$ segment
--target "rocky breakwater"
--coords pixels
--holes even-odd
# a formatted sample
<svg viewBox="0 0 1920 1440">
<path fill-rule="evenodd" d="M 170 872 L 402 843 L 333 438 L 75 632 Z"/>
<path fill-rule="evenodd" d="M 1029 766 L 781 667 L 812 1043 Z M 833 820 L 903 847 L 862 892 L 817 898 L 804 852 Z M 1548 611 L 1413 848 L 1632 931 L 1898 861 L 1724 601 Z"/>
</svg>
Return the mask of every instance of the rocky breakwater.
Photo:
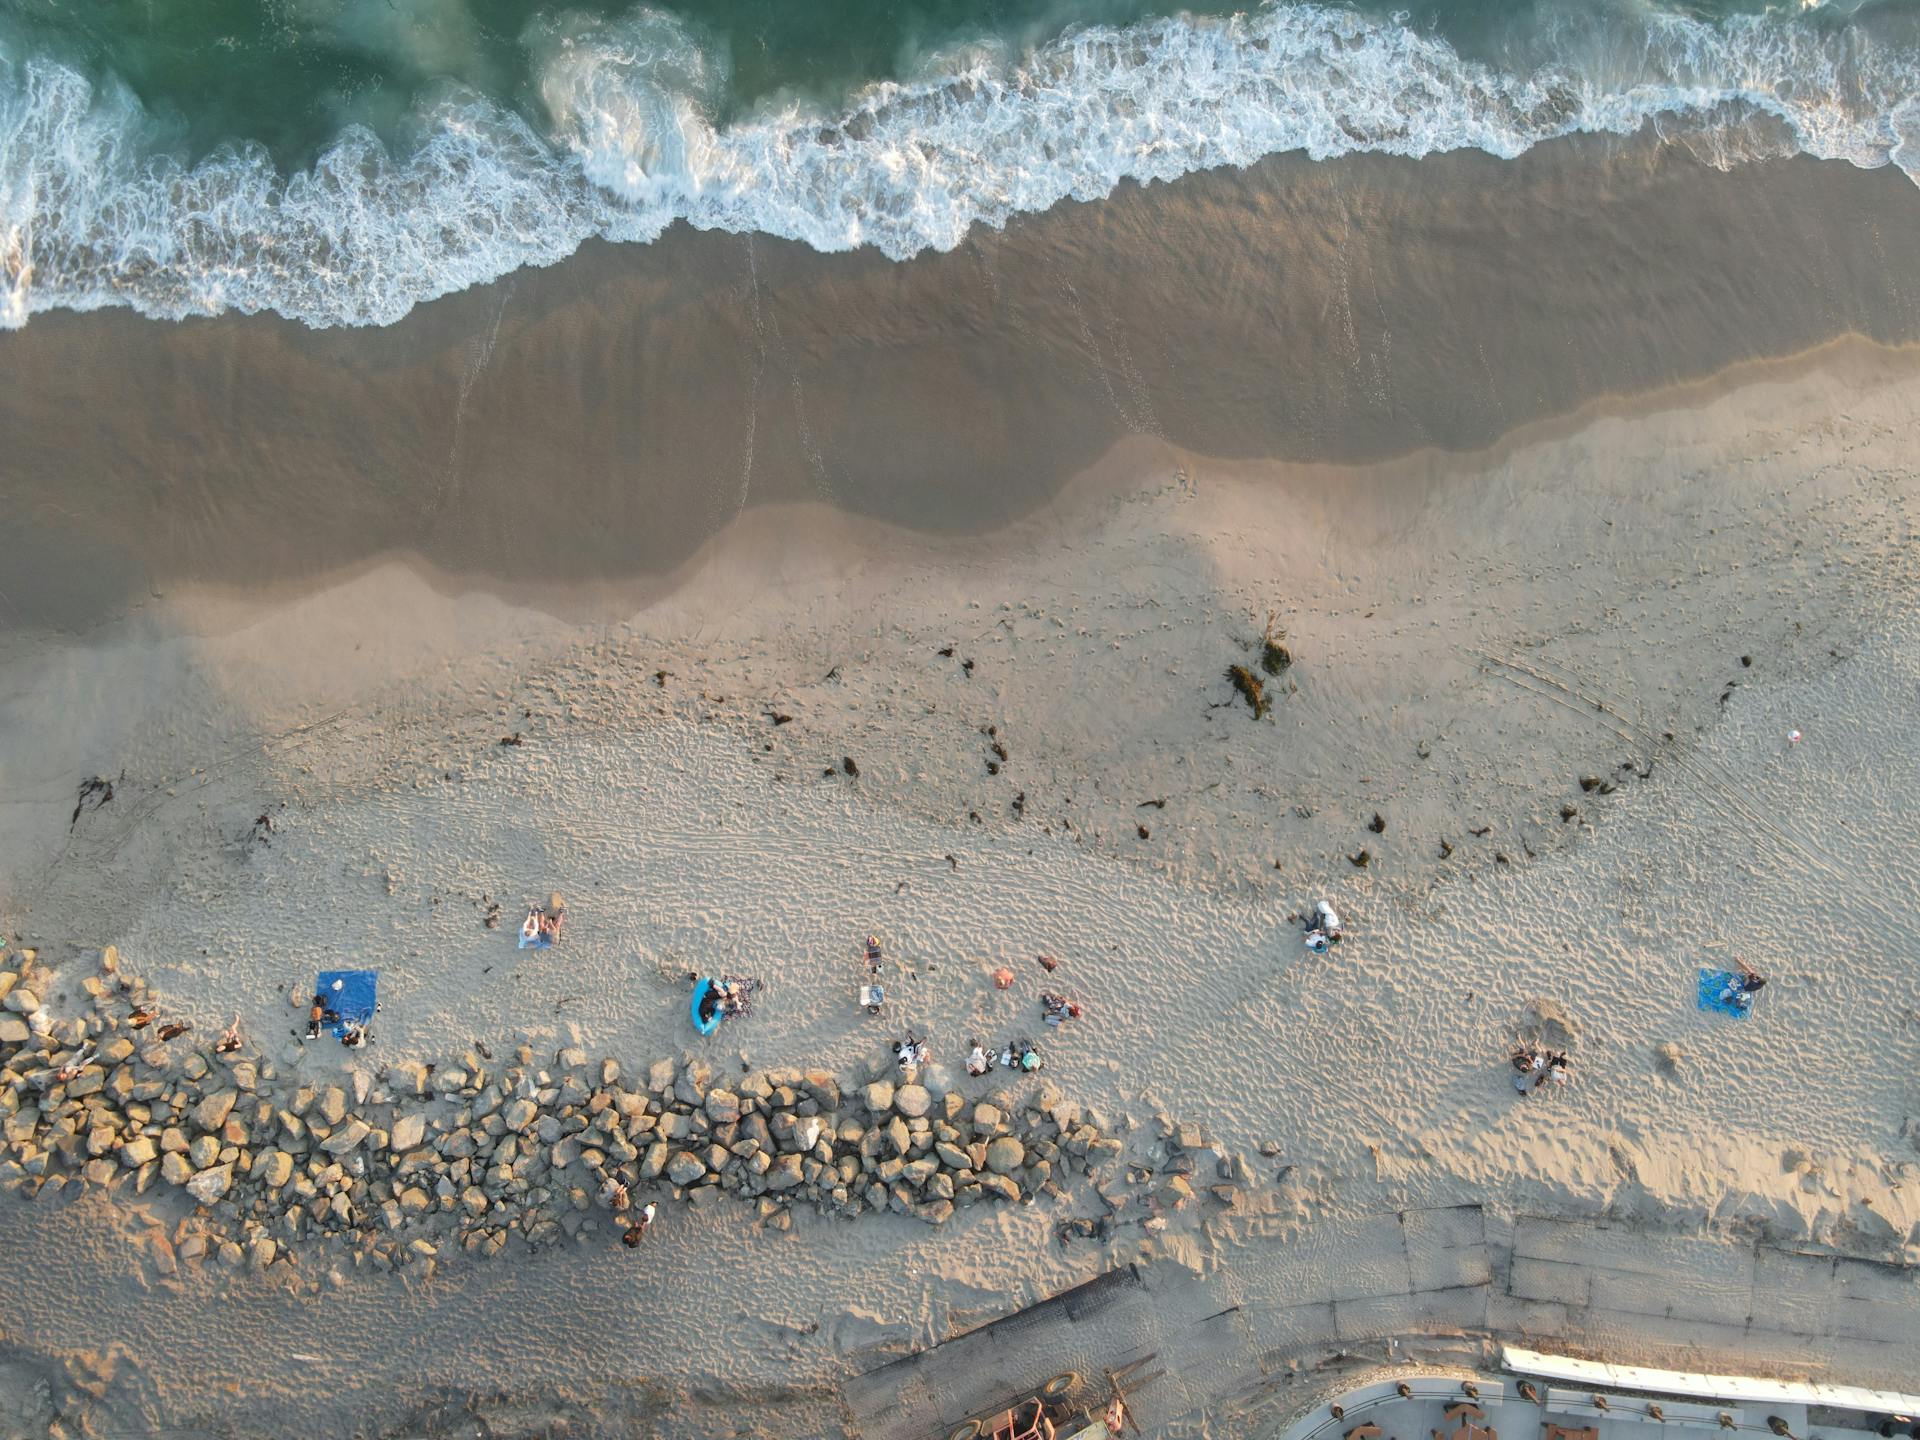
<svg viewBox="0 0 1920 1440">
<path fill-rule="evenodd" d="M 770 1227 L 788 1229 L 795 1206 L 843 1217 L 893 1213 L 940 1225 L 966 1205 L 1065 1197 L 1064 1181 L 1115 1160 L 1122 1146 L 1097 1119 L 1046 1085 L 1020 1097 L 1003 1090 L 979 1099 L 885 1076 L 847 1085 L 827 1072 L 773 1069 L 719 1082 L 699 1059 L 657 1061 L 633 1084 L 618 1061 L 563 1048 L 547 1065 L 522 1044 L 508 1064 L 471 1051 L 453 1063 L 398 1062 L 310 1084 L 240 1050 L 225 1055 L 153 1019 L 155 999 L 108 948 L 78 987 L 62 986 L 32 950 L 15 953 L 0 971 L 0 1185 L 32 1195 L 92 1186 L 113 1195 L 175 1192 L 191 1212 L 162 1264 L 212 1255 L 232 1265 L 297 1264 L 301 1245 L 335 1236 L 392 1268 L 434 1260 L 448 1244 L 479 1255 L 586 1239 L 653 1192 L 695 1203 L 750 1203 Z"/>
</svg>

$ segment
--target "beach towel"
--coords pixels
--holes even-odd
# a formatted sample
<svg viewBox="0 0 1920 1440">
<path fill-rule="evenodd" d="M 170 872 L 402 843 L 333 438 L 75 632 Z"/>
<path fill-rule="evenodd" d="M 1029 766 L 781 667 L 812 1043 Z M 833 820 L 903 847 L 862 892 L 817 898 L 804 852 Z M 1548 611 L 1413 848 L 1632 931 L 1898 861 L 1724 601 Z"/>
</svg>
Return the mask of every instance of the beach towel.
<svg viewBox="0 0 1920 1440">
<path fill-rule="evenodd" d="M 1737 998 L 1723 998 L 1730 985 L 1738 988 L 1744 977 L 1730 971 L 1699 969 L 1698 974 L 1697 1003 L 1698 1009 L 1719 1013 L 1741 1019 L 1748 1018 L 1751 1012 L 1751 1003 L 1743 1005 Z"/>
<path fill-rule="evenodd" d="M 323 997 L 326 1004 L 340 1018 L 330 1026 L 330 1033 L 337 1039 L 344 1038 L 349 1025 L 368 1026 L 375 1013 L 377 998 L 377 972 L 365 970 L 321 971 L 316 982 L 315 993 Z"/>
</svg>

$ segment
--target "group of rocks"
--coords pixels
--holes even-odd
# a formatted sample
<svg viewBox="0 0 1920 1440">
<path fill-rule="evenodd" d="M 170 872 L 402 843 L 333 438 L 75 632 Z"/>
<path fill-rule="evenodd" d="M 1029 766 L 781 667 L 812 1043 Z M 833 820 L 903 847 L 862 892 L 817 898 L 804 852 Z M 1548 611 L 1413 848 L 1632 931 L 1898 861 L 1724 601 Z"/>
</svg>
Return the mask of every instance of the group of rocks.
<svg viewBox="0 0 1920 1440">
<path fill-rule="evenodd" d="M 544 1066 L 522 1045 L 508 1065 L 471 1051 L 455 1064 L 400 1063 L 317 1086 L 280 1075 L 270 1060 L 200 1045 L 191 1031 L 163 1043 L 147 1020 L 158 1008 L 141 979 L 125 976 L 111 947 L 80 983 L 88 1002 L 66 1017 L 47 1005 L 56 979 L 29 949 L 0 959 L 0 1186 L 36 1194 L 86 1186 L 145 1195 L 153 1186 L 174 1187 L 197 1206 L 179 1253 L 263 1267 L 288 1258 L 288 1247 L 319 1235 L 346 1235 L 391 1268 L 435 1257 L 450 1240 L 471 1253 L 497 1254 L 514 1235 L 533 1247 L 586 1236 L 639 1203 L 650 1188 L 699 1204 L 727 1196 L 755 1204 L 765 1223 L 785 1230 L 797 1204 L 842 1217 L 885 1211 L 942 1224 L 962 1205 L 1062 1196 L 1060 1181 L 1116 1159 L 1122 1147 L 1100 1119 L 1046 1085 L 1017 1102 L 1003 1090 L 977 1100 L 896 1077 L 846 1085 L 825 1071 L 771 1070 L 720 1083 L 698 1059 L 653 1063 L 642 1083 L 623 1083 L 621 1064 L 567 1048 Z"/>
</svg>

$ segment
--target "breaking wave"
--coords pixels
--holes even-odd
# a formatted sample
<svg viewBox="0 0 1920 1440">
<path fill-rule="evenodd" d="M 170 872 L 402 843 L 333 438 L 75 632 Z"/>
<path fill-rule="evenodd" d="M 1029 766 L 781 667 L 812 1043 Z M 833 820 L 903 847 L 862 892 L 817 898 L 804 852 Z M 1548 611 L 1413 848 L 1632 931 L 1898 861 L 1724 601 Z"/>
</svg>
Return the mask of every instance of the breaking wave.
<svg viewBox="0 0 1920 1440">
<path fill-rule="evenodd" d="M 406 147 L 349 126 L 309 168 L 284 175 L 261 146 L 229 146 L 189 165 L 161 145 L 162 127 L 126 88 L 48 59 L 0 54 L 0 325 L 19 326 L 41 310 L 125 305 L 153 318 L 270 310 L 317 327 L 392 323 L 421 301 L 569 255 L 588 237 L 648 242 L 677 220 L 703 229 L 774 234 L 832 252 L 870 244 L 892 259 L 958 246 L 972 226 L 1108 193 L 1122 180 L 1152 181 L 1296 150 L 1318 159 L 1366 151 L 1414 157 L 1472 147 L 1506 158 L 1570 132 L 1630 133 L 1649 123 L 1703 137 L 1716 164 L 1786 150 L 1920 173 L 1920 69 L 1902 48 L 1855 27 L 1824 26 L 1796 16 L 1746 15 L 1713 22 L 1656 13 L 1539 31 L 1511 68 L 1495 68 L 1403 23 L 1315 5 L 1277 4 L 1232 17 L 1154 19 L 1123 28 L 1082 27 L 1018 55 L 985 44 L 933 58 L 910 79 L 871 85 L 835 111 L 786 99 L 722 124 L 727 67 L 672 16 L 643 9 L 611 21 L 564 15 L 535 22 L 522 38 L 533 60 L 540 104 L 535 119 L 474 90 L 446 88 L 416 104 Z"/>
</svg>

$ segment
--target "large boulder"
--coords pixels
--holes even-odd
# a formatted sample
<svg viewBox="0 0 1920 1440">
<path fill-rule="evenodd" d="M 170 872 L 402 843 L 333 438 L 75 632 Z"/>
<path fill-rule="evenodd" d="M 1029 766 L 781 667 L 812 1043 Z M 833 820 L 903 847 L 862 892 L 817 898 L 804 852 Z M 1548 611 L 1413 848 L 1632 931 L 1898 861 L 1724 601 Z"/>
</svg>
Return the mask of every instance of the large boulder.
<svg viewBox="0 0 1920 1440">
<path fill-rule="evenodd" d="M 277 1190 L 286 1185 L 291 1178 L 294 1166 L 292 1156 L 276 1148 L 260 1152 L 253 1161 L 252 1176 L 271 1189 Z"/>
<path fill-rule="evenodd" d="M 328 1154 L 338 1157 L 349 1153 L 358 1148 L 371 1132 L 371 1126 L 360 1118 L 354 1117 L 334 1130 L 322 1143 L 322 1147 Z"/>
<path fill-rule="evenodd" d="M 893 1096 L 893 1107 L 901 1114 L 910 1118 L 920 1118 L 926 1116 L 932 1105 L 932 1097 L 926 1088 L 916 1083 L 898 1086 Z"/>
<path fill-rule="evenodd" d="M 891 1080 L 881 1079 L 868 1084 L 865 1089 L 865 1104 L 869 1112 L 877 1116 L 884 1114 L 892 1107 L 896 1087 Z"/>
<path fill-rule="evenodd" d="M 771 1166 L 764 1178 L 766 1189 L 778 1191 L 790 1189 L 802 1183 L 803 1177 L 803 1157 L 796 1153 L 781 1155 Z"/>
<path fill-rule="evenodd" d="M 707 1092 L 704 1098 L 704 1107 L 708 1118 L 716 1123 L 733 1123 L 741 1119 L 741 1101 L 739 1096 L 723 1089 L 716 1088 Z"/>
<path fill-rule="evenodd" d="M 514 1100 L 506 1106 L 501 1118 L 507 1128 L 517 1133 L 526 1131 L 534 1122 L 539 1114 L 539 1106 L 531 1099 L 523 1097 Z"/>
<path fill-rule="evenodd" d="M 232 1165 L 218 1165 L 198 1172 L 186 1180 L 184 1188 L 201 1204 L 211 1206 L 225 1196 L 232 1184 Z"/>
<path fill-rule="evenodd" d="M 688 1151 L 682 1150 L 672 1155 L 666 1166 L 667 1179 L 676 1186 L 687 1186 L 707 1174 L 707 1167 L 700 1157 Z"/>
<path fill-rule="evenodd" d="M 201 1130 L 210 1134 L 219 1132 L 224 1126 L 238 1098 L 237 1091 L 223 1090 L 204 1097 L 193 1109 L 192 1118 L 195 1125 Z"/>
<path fill-rule="evenodd" d="M 988 1144 L 986 1158 L 987 1168 L 996 1175 L 1008 1175 L 1022 1166 L 1025 1158 L 1024 1148 L 1020 1141 L 1011 1137 L 1004 1136 L 995 1139 Z"/>
<path fill-rule="evenodd" d="M 390 1149 L 397 1154 L 402 1154 L 417 1148 L 424 1142 L 426 1121 L 424 1114 L 416 1112 L 398 1117 L 395 1121 L 390 1134 Z"/>
</svg>

